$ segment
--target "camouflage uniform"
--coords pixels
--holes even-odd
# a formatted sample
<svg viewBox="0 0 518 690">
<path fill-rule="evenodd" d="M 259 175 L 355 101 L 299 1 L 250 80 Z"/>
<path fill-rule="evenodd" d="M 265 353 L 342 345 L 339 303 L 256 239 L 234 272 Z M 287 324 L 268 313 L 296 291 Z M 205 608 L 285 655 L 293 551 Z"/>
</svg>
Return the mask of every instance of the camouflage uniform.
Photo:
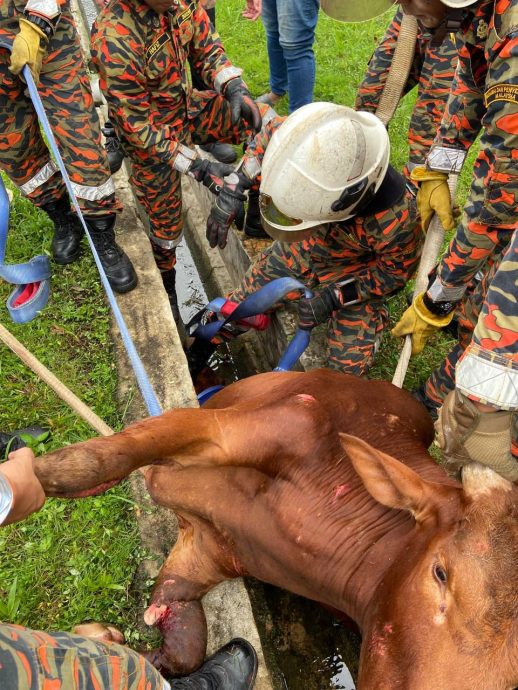
<svg viewBox="0 0 518 690">
<path fill-rule="evenodd" d="M 61 0 L 59 4 L 62 14 L 54 35 L 50 40 L 47 54 L 44 59 L 38 89 L 81 209 L 87 216 L 101 216 L 120 209 L 102 145 L 100 129 L 81 52 L 79 39 L 68 0 Z M 39 128 L 38 119 L 23 82 L 8 70 L 9 52 L 0 48 L 0 130 L 2 134 L 0 145 L 0 167 L 22 191 L 38 206 L 57 201 L 66 193 L 65 185 L 56 164 L 52 160 Z M 18 0 L 4 0 L 0 6 L 0 40 L 12 42 L 19 29 L 18 20 L 27 2 Z"/>
<path fill-rule="evenodd" d="M 442 117 L 444 108 L 454 76 L 458 53 L 454 35 L 448 34 L 440 45 L 433 45 L 431 33 L 419 30 L 414 59 L 403 93 L 407 93 L 417 86 L 417 98 L 411 117 L 408 135 L 409 149 L 409 162 L 406 174 L 417 165 L 422 165 L 433 142 Z M 398 10 L 371 59 L 366 73 L 357 93 L 355 108 L 375 113 L 378 106 L 392 63 L 401 25 L 402 11 Z"/>
<path fill-rule="evenodd" d="M 404 191 L 401 177 L 394 171 L 390 172 L 399 179 L 400 191 L 388 190 L 391 206 L 376 213 L 357 216 L 342 222 L 325 225 L 306 241 L 289 244 L 274 242 L 247 271 L 240 287 L 229 295 L 230 300 L 239 301 L 273 279 L 285 276 L 294 277 L 311 289 L 321 289 L 351 277 L 355 277 L 359 302 L 335 311 L 329 321 L 327 333 L 329 367 L 359 375 L 365 373 L 371 364 L 382 331 L 388 323 L 387 297 L 403 287 L 416 269 L 420 253 L 422 236 L 416 217 L 409 210 L 410 192 Z M 250 177 L 258 173 L 265 149 L 274 131 L 281 125 L 285 118 L 276 117 L 269 122 L 248 148 L 244 158 L 244 169 Z M 297 299 L 301 295 L 297 293 L 287 298 Z"/>
<path fill-rule="evenodd" d="M 170 690 L 171 686 L 143 656 L 132 650 L 114 643 L 106 643 L 63 632 L 49 633 L 31 630 L 19 626 L 1 624 L 0 629 L 0 687 L 4 690 L 114 690 Z"/>
<path fill-rule="evenodd" d="M 183 223 L 179 157 L 182 153 L 182 146 L 218 141 L 237 144 L 253 134 L 243 122 L 232 127 L 229 103 L 220 95 L 225 83 L 242 73 L 227 58 L 218 35 L 211 27 L 209 19 L 201 4 L 180 0 L 165 14 L 159 15 L 143 2 L 136 0 L 113 0 L 98 16 L 92 31 L 92 59 L 100 75 L 101 87 L 107 99 L 110 115 L 132 164 L 132 181 L 138 198 L 149 216 L 152 244 L 157 264 L 162 271 L 170 270 L 175 264 L 175 249 L 181 239 Z M 188 80 L 188 60 L 189 56 L 193 67 L 206 83 L 214 85 L 214 91 L 193 91 Z"/>
<path fill-rule="evenodd" d="M 434 301 L 455 301 L 461 299 L 469 282 L 491 257 L 497 256 L 506 247 L 500 265 L 493 265 L 490 285 L 471 342 L 456 369 L 456 386 L 472 399 L 491 404 L 500 409 L 518 409 L 518 370 L 516 292 L 517 279 L 516 254 L 518 247 L 517 225 L 518 187 L 517 164 L 518 136 L 518 0 L 483 0 L 476 5 L 463 35 L 464 44 L 459 53 L 459 63 L 444 118 L 429 160 L 431 168 L 439 168 L 442 162 L 453 169 L 458 168 L 456 162 L 471 145 L 483 126 L 479 154 L 475 163 L 470 196 L 464 210 L 463 216 L 449 247 L 439 264 L 436 280 L 428 292 Z M 516 438 L 513 444 L 513 455 L 518 456 Z"/>
</svg>

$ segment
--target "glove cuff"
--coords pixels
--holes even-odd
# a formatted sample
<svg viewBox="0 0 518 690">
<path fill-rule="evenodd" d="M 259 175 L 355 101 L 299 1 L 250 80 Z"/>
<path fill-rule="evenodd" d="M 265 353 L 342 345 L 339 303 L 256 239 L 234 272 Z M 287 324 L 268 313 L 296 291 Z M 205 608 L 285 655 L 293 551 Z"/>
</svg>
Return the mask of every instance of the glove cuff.
<svg viewBox="0 0 518 690">
<path fill-rule="evenodd" d="M 453 312 L 457 306 L 457 302 L 449 300 L 439 301 L 434 301 L 429 295 L 427 291 L 423 293 L 423 304 L 429 312 L 436 316 L 441 317 L 447 316 Z"/>
<path fill-rule="evenodd" d="M 444 314 L 436 314 L 429 310 L 423 299 L 425 293 L 420 293 L 413 301 L 412 306 L 419 318 L 426 323 L 437 328 L 442 328 L 448 325 L 454 317 L 453 309 L 450 313 Z"/>
<path fill-rule="evenodd" d="M 199 158 L 196 151 L 182 144 L 178 144 L 174 156 L 174 161 L 173 165 L 174 169 L 181 173 L 186 173 L 190 172 L 195 163 Z"/>
<path fill-rule="evenodd" d="M 49 19 L 40 15 L 34 14 L 26 11 L 24 14 L 24 19 L 35 27 L 36 27 L 43 33 L 46 40 L 50 40 L 54 34 L 56 28 L 59 20 L 59 15 L 56 21 L 52 21 Z"/>
<path fill-rule="evenodd" d="M 238 77 L 241 77 L 242 70 L 232 65 L 231 66 L 225 67 L 218 72 L 214 81 L 214 88 L 218 93 L 223 94 L 225 88 L 229 81 Z"/>
<path fill-rule="evenodd" d="M 49 36 L 43 29 L 39 24 L 26 17 L 19 17 L 19 25 L 25 25 L 29 27 L 31 31 L 34 31 L 48 44 Z"/>
<path fill-rule="evenodd" d="M 467 154 L 466 150 L 437 145 L 433 145 L 427 157 L 427 168 L 431 171 L 435 171 L 442 172 L 447 174 L 452 173 L 460 173 Z"/>
<path fill-rule="evenodd" d="M 445 172 L 432 170 L 427 168 L 424 166 L 417 166 L 412 169 L 410 175 L 410 179 L 415 182 L 419 183 L 422 182 L 435 180 L 440 181 L 448 179 L 448 174 Z"/>
</svg>

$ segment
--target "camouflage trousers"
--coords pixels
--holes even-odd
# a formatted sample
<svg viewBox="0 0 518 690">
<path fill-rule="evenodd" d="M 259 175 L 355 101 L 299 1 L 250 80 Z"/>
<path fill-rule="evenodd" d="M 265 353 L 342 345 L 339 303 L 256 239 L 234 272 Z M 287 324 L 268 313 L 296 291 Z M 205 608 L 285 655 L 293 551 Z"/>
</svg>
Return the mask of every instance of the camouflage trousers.
<svg viewBox="0 0 518 690">
<path fill-rule="evenodd" d="M 90 216 L 100 215 L 119 210 L 105 152 L 101 144 L 101 132 L 90 89 L 89 81 L 81 55 L 79 37 L 69 8 L 65 5 L 56 33 L 50 41 L 48 55 L 44 58 L 38 90 L 81 209 Z M 10 58 L 8 49 L 0 49 L 0 167 L 19 188 L 38 206 L 57 200 L 66 192 L 65 184 L 42 136 L 37 116 L 23 81 L 8 70 Z M 7 0 L 0 4 L 0 41 L 12 42 L 18 30 L 18 16 L 22 16 L 25 1 Z"/>
<path fill-rule="evenodd" d="M 334 311 L 327 325 L 327 364 L 329 368 L 358 375 L 365 374 L 372 363 L 383 329 L 388 325 L 388 309 L 383 299 L 375 299 Z M 228 296 L 228 299 L 239 302 L 247 296 L 274 279 L 287 276 L 295 278 L 311 289 L 321 289 L 332 283 L 321 282 L 312 265 L 311 252 L 301 243 L 286 244 L 275 242 L 266 249 L 248 270 L 240 286 Z M 301 293 L 295 292 L 285 298 L 289 301 L 300 299 Z M 359 263 L 358 272 L 363 267 Z M 354 273 L 354 265 L 350 269 Z"/>
<path fill-rule="evenodd" d="M 467 289 L 463 300 L 459 306 L 456 313 L 458 325 L 458 340 L 439 367 L 435 369 L 424 384 L 424 391 L 427 402 L 427 406 L 434 420 L 446 396 L 455 386 L 455 375 L 456 367 L 471 342 L 486 296 L 509 243 L 509 232 L 502 232 L 499 236 L 499 240 L 492 254 L 486 263 L 483 270 L 471 281 Z"/>
<path fill-rule="evenodd" d="M 426 382 L 424 391 L 431 414 L 435 418 L 447 394 L 456 386 L 471 399 L 491 404 L 502 409 L 517 410 L 512 428 L 511 451 L 518 462 L 518 325 L 515 294 L 518 281 L 518 232 L 515 231 L 508 246 L 498 248 L 481 280 L 474 286 L 458 310 L 458 341 L 440 366 L 433 372 Z M 503 232 L 501 245 L 507 239 Z"/>
<path fill-rule="evenodd" d="M 170 685 L 146 659 L 134 651 L 114 643 L 105 643 L 63 632 L 49 633 L 31 630 L 18 626 L 1 624 L 0 629 L 0 687 L 4 690 L 170 690 Z"/>
<path fill-rule="evenodd" d="M 126 150 L 132 161 L 132 173 L 131 178 L 137 197 L 148 215 L 150 224 L 150 237 L 157 266 L 163 271 L 169 270 L 176 262 L 175 253 L 183 232 L 181 174 L 174 169 L 171 162 L 152 159 L 143 150 L 132 148 L 120 132 Z M 184 125 L 184 131 L 177 135 L 184 145 L 202 144 L 218 141 L 238 145 L 254 135 L 244 122 L 232 126 L 229 102 L 215 91 L 198 91 L 194 90 L 190 99 L 187 121 Z M 268 106 L 258 103 L 262 116 L 268 111 Z"/>
</svg>

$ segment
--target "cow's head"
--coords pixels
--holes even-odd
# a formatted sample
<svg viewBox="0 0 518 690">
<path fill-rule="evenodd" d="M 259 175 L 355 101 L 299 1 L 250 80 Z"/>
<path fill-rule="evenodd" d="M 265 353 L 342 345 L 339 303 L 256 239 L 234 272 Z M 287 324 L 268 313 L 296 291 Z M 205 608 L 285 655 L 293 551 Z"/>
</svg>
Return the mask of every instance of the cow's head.
<svg viewBox="0 0 518 690">
<path fill-rule="evenodd" d="M 365 624 L 360 668 L 359 687 L 363 690 L 396 688 L 414 690 L 510 690 L 518 685 L 518 488 L 477 464 L 464 478 L 464 486 L 448 486 L 427 481 L 398 461 L 354 437 L 342 435 L 343 445 L 369 493 L 379 502 L 389 507 L 411 511 L 416 521 L 415 532 L 399 559 L 388 570 L 376 593 Z"/>
</svg>

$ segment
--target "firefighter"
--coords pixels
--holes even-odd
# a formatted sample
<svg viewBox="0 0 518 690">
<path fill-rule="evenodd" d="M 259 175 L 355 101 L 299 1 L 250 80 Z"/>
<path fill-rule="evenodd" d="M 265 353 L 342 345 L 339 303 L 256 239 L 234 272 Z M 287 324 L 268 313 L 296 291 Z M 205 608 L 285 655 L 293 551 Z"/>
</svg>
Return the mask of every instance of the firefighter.
<svg viewBox="0 0 518 690">
<path fill-rule="evenodd" d="M 131 163 L 131 180 L 138 199 L 149 216 L 151 245 L 174 313 L 178 319 L 175 285 L 176 248 L 181 239 L 183 226 L 182 211 L 181 174 L 187 174 L 218 194 L 223 176 L 232 170 L 232 166 L 210 162 L 199 157 L 193 145 L 217 141 L 239 143 L 254 135 L 261 127 L 261 112 L 251 97 L 241 77 L 241 70 L 231 63 L 202 5 L 188 0 L 112 0 L 99 14 L 92 28 L 92 60 L 100 76 L 100 84 L 108 103 L 109 114 Z M 188 80 L 189 58 L 192 68 L 213 90 L 194 91 Z M 268 106 L 262 106 L 262 112 L 267 113 Z"/>
<path fill-rule="evenodd" d="M 363 375 L 371 364 L 382 332 L 388 322 L 387 297 L 404 286 L 418 263 L 422 235 L 415 217 L 409 210 L 410 193 L 406 189 L 404 178 L 389 165 L 389 139 L 385 127 L 375 115 L 328 103 L 313 103 L 302 107 L 286 118 L 274 117 L 248 147 L 239 171 L 225 178 L 225 184 L 214 204 L 206 226 L 210 245 L 224 247 L 231 222 L 241 212 L 246 190 L 260 184 L 261 214 L 264 227 L 276 241 L 249 268 L 241 284 L 227 299 L 237 302 L 275 278 L 291 275 L 316 292 L 312 299 L 299 299 L 300 327 L 310 329 L 319 324 L 327 326 L 328 364 L 331 368 Z M 199 371 L 211 350 L 197 338 L 187 354 L 193 371 Z"/>
<path fill-rule="evenodd" d="M 121 208 L 116 196 L 105 153 L 101 145 L 100 127 L 95 111 L 88 78 L 81 54 L 79 39 L 68 0 L 27 0 L 6 0 L 0 6 L 0 41 L 12 43 L 12 53 L 0 47 L 0 98 L 3 104 L 0 114 L 2 141 L 0 148 L 0 167 L 29 199 L 48 214 L 54 224 L 52 252 L 55 261 L 63 266 L 74 261 L 80 256 L 83 227 L 72 210 L 64 182 L 41 134 L 37 116 L 21 76 L 23 68 L 27 63 L 32 73 L 88 228 L 111 286 L 119 293 L 129 292 L 137 285 L 137 277 L 131 262 L 115 241 L 114 229 L 117 211 Z"/>
<path fill-rule="evenodd" d="M 468 150 L 482 128 L 480 151 L 475 163 L 470 194 L 450 245 L 440 261 L 427 291 L 416 298 L 413 304 L 403 315 L 395 330 L 396 335 L 412 335 L 413 353 L 421 351 L 431 334 L 448 323 L 470 280 L 489 260 L 493 262 L 487 282 L 488 286 L 472 338 L 456 367 L 455 375 L 456 387 L 446 398 L 437 424 L 438 438 L 446 461 L 455 472 L 465 464 L 475 461 L 489 466 L 510 480 L 518 479 L 518 446 L 516 416 L 518 408 L 518 316 L 516 305 L 518 234 L 518 180 L 516 174 L 516 152 L 518 148 L 518 0 L 436 0 L 426 3 L 421 0 L 401 3 L 405 11 L 424 17 L 428 24 L 458 22 L 464 43 L 459 53 L 459 63 L 440 130 L 422 171 L 418 203 L 424 213 L 447 214 L 450 203 L 447 183 L 448 173 L 459 172 Z"/>
</svg>

